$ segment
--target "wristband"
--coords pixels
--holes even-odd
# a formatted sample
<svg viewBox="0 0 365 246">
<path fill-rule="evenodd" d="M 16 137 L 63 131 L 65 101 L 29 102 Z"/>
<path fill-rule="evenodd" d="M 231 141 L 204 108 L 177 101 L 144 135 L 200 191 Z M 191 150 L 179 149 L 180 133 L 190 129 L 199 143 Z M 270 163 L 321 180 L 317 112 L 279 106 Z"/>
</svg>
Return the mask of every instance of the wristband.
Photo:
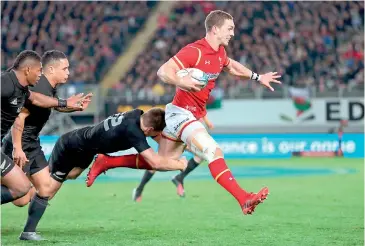
<svg viewBox="0 0 365 246">
<path fill-rule="evenodd" d="M 58 107 L 65 108 L 67 107 L 67 100 L 63 99 L 58 99 Z"/>
<path fill-rule="evenodd" d="M 259 81 L 260 79 L 260 75 L 259 75 L 256 73 L 252 72 L 251 79 L 252 80 Z"/>
</svg>

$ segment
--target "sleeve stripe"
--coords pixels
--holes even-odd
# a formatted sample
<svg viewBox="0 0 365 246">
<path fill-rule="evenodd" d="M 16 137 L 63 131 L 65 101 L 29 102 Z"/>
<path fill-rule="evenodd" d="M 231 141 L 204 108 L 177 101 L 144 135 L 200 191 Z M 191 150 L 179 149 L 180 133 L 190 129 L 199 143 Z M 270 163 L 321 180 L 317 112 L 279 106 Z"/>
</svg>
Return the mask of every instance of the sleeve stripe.
<svg viewBox="0 0 365 246">
<path fill-rule="evenodd" d="M 198 48 L 193 46 L 189 46 L 189 47 L 194 48 L 198 50 L 198 58 L 196 64 L 195 62 L 195 66 L 197 66 L 201 59 L 201 50 Z"/>
<path fill-rule="evenodd" d="M 185 68 L 183 64 L 178 58 L 176 55 L 172 58 L 179 67 L 181 69 L 185 69 Z"/>
</svg>

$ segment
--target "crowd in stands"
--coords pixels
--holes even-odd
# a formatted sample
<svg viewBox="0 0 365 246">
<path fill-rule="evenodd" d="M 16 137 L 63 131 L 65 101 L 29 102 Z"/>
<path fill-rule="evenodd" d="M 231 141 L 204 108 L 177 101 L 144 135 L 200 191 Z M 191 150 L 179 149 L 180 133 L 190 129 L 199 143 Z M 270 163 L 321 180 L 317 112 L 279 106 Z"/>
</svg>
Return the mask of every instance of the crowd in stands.
<svg viewBox="0 0 365 246">
<path fill-rule="evenodd" d="M 124 78 L 110 91 L 110 95 L 115 94 L 132 98 L 158 100 L 159 97 L 172 97 L 175 88 L 162 83 L 156 75 L 158 68 L 185 45 L 205 36 L 204 19 L 211 10 L 220 9 L 228 12 L 234 17 L 235 25 L 235 36 L 227 49 L 229 56 L 245 65 L 256 72 L 261 73 L 276 71 L 283 75 L 282 80 L 285 85 L 303 87 L 313 84 L 320 91 L 336 89 L 340 86 L 355 88 L 364 84 L 364 66 L 363 62 L 364 48 L 364 2 L 303 2 L 299 1 L 265 2 L 208 2 L 204 1 L 194 2 L 178 2 L 169 16 L 161 15 L 158 20 L 159 27 L 153 38 L 146 49 L 140 53 L 134 64 Z M 241 91 L 252 91 L 259 85 L 248 80 L 244 80 L 222 73 L 217 81 L 218 88 L 225 91 L 225 97 L 236 97 Z M 280 90 L 280 86 L 275 87 Z"/>
<path fill-rule="evenodd" d="M 258 73 L 277 71 L 283 75 L 282 80 L 285 85 L 303 87 L 310 85 L 316 86 L 318 91 L 336 90 L 340 87 L 356 90 L 363 87 L 364 81 L 364 24 L 364 3 L 355 1 L 327 2 L 303 2 L 299 1 L 265 2 L 245 2 L 225 1 L 219 2 L 197 1 L 184 1 L 176 3 L 173 10 L 168 16 L 161 14 L 158 19 L 158 29 L 148 45 L 140 54 L 129 71 L 109 93 L 134 99 L 150 99 L 158 101 L 161 97 L 170 100 L 176 88 L 162 83 L 156 75 L 158 68 L 185 45 L 205 36 L 204 19 L 209 12 L 217 8 L 229 12 L 234 18 L 236 27 L 235 36 L 227 49 L 228 55 Z M 158 3 L 154 1 L 142 1 L 138 2 L 116 1 L 107 2 L 101 1 L 78 2 L 66 1 L 29 1 L 17 2 L 7 1 L 1 3 L 1 67 L 2 71 L 11 66 L 17 54 L 24 49 L 32 49 L 41 54 L 48 49 L 57 49 L 63 51 L 68 56 L 71 67 L 70 81 L 76 83 L 98 83 L 148 18 L 152 8 Z M 242 91 L 253 92 L 259 84 L 222 73 L 217 81 L 217 86 L 228 97 L 237 97 Z M 275 87 L 280 90 L 280 86 Z"/>
<path fill-rule="evenodd" d="M 148 18 L 152 8 L 156 5 L 156 1 L 139 1 L 135 2 L 119 1 L 48 1 L 2 1 L 1 6 L 1 70 L 3 71 L 11 66 L 17 54 L 26 49 L 36 50 L 41 56 L 46 50 L 55 49 L 63 51 L 69 58 L 71 67 L 70 81 L 76 83 L 95 83 L 99 82 L 110 66 L 126 47 L 128 42 L 142 26 Z"/>
</svg>

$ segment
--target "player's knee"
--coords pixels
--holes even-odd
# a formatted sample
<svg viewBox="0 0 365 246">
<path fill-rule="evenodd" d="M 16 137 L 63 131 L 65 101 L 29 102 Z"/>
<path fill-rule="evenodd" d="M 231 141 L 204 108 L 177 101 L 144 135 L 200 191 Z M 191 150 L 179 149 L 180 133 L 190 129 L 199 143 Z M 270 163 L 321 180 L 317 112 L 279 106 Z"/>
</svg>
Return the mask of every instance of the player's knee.
<svg viewBox="0 0 365 246">
<path fill-rule="evenodd" d="M 23 207 L 29 204 L 31 200 L 31 197 L 27 195 L 24 196 L 14 201 L 13 202 L 14 205 L 18 207 Z"/>
<path fill-rule="evenodd" d="M 224 158 L 224 156 L 223 152 L 220 148 L 219 146 L 218 146 L 215 151 L 215 155 L 214 158 Z"/>
<path fill-rule="evenodd" d="M 23 207 L 29 204 L 30 201 L 22 202 L 20 202 L 14 201 L 13 204 L 18 207 Z"/>
<path fill-rule="evenodd" d="M 30 191 L 31 187 L 31 185 L 29 181 L 22 183 L 21 182 L 15 187 L 10 189 L 14 198 L 20 198 L 24 196 Z"/>
<path fill-rule="evenodd" d="M 50 197 L 52 196 L 54 192 L 54 188 L 53 188 L 51 180 L 50 180 L 46 182 L 43 182 L 43 183 L 39 185 L 38 190 L 38 195 L 42 197 Z"/>
<path fill-rule="evenodd" d="M 209 163 L 216 159 L 220 157 L 223 157 L 223 153 L 216 142 L 215 141 L 206 131 L 199 131 L 191 137 L 190 146 L 189 145 L 190 148 L 193 152 L 195 154 L 199 157 L 208 161 Z"/>
</svg>

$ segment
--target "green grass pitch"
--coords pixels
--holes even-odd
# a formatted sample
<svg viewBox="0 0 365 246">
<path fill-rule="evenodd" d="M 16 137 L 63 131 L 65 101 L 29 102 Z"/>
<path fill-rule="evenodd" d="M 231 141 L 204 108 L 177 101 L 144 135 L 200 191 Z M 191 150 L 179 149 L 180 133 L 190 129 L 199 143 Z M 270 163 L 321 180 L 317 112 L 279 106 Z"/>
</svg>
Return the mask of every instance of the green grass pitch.
<svg viewBox="0 0 365 246">
<path fill-rule="evenodd" d="M 103 182 L 99 180 L 90 188 L 86 188 L 83 182 L 66 182 L 64 186 L 52 201 L 39 225 L 38 230 L 48 241 L 38 242 L 22 242 L 17 239 L 23 227 L 27 213 L 27 207 L 20 208 L 7 204 L 1 207 L 2 237 L 2 245 L 151 245 L 217 245 L 221 246 L 232 245 L 279 245 L 319 245 L 323 246 L 338 245 L 364 245 L 364 168 L 362 159 L 320 158 L 269 160 L 251 160 L 229 161 L 228 165 L 235 168 L 246 167 L 316 168 L 336 169 L 336 173 L 324 175 L 310 175 L 266 176 L 238 178 L 239 183 L 245 188 L 251 191 L 258 191 L 264 184 L 270 188 L 269 200 L 258 206 L 253 216 L 244 216 L 236 201 L 212 179 L 206 178 L 195 179 L 193 175 L 185 181 L 186 198 L 182 199 L 177 196 L 174 187 L 170 181 L 156 178 L 146 186 L 142 202 L 137 204 L 131 201 L 131 191 L 137 184 L 138 180 L 123 182 Z M 346 168 L 353 169 L 353 173 L 345 172 Z M 163 173 L 170 177 L 172 173 Z M 124 169 L 117 172 L 128 171 Z M 143 174 L 138 173 L 138 178 Z"/>
</svg>

